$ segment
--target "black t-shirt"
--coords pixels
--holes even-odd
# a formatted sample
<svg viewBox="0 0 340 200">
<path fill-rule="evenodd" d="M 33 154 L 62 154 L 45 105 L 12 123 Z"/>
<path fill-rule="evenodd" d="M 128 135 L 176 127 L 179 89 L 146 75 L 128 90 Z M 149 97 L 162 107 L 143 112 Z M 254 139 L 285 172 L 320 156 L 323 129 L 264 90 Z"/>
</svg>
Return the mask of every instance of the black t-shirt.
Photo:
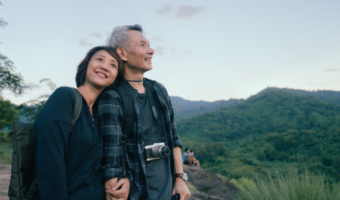
<svg viewBox="0 0 340 200">
<path fill-rule="evenodd" d="M 167 157 L 155 160 L 150 161 L 146 161 L 146 180 L 148 187 L 150 200 L 156 200 L 160 199 L 165 200 L 170 200 L 172 196 L 172 180 L 170 162 L 169 155 Z M 162 133 L 160 132 L 160 128 L 156 120 L 153 116 L 150 104 L 146 93 L 144 94 L 138 93 L 136 97 L 136 104 L 140 111 L 141 121 L 141 126 L 142 142 L 144 147 L 151 144 L 163 142 L 162 137 Z"/>
</svg>

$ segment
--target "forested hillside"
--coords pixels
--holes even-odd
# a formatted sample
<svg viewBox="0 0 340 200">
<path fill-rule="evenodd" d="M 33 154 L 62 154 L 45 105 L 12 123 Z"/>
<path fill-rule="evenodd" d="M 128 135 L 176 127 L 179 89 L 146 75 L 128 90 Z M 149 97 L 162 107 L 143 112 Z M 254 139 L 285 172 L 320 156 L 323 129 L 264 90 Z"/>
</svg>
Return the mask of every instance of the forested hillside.
<svg viewBox="0 0 340 200">
<path fill-rule="evenodd" d="M 340 105 L 340 91 L 324 90 L 308 91 L 304 90 L 292 89 L 286 88 L 282 88 L 283 90 L 299 94 L 308 96 L 312 96 L 316 98 L 333 104 Z M 270 87 L 264 90 L 271 89 L 275 89 L 272 87 Z"/>
<path fill-rule="evenodd" d="M 233 99 L 216 101 L 212 102 L 202 101 L 194 101 L 186 100 L 180 97 L 172 96 L 170 96 L 173 108 L 174 108 L 175 118 L 177 120 L 184 118 L 188 118 L 203 113 L 218 109 L 220 108 L 232 106 L 238 103 L 240 103 L 244 101 L 243 99 Z"/>
<path fill-rule="evenodd" d="M 329 182 L 340 180 L 340 106 L 325 102 L 310 96 L 300 95 L 283 89 L 267 88 L 267 89 L 249 98 L 245 102 L 229 108 L 224 108 L 187 119 L 180 120 L 177 124 L 183 143 L 187 146 L 195 149 L 196 153 L 204 167 L 232 178 L 249 177 L 256 175 L 262 175 L 269 171 L 275 171 L 286 170 L 288 166 L 293 165 L 300 167 L 307 167 L 315 172 L 325 173 Z"/>
</svg>

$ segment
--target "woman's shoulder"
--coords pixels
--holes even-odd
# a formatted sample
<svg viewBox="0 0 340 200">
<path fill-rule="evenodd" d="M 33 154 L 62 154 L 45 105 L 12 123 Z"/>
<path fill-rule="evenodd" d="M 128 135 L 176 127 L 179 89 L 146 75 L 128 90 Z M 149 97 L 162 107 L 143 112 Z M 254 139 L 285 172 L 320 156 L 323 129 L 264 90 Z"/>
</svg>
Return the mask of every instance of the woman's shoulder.
<svg viewBox="0 0 340 200">
<path fill-rule="evenodd" d="M 55 90 L 51 96 L 56 96 L 60 97 L 59 96 L 67 98 L 71 98 L 74 99 L 74 95 L 73 88 L 64 86 L 62 87 L 60 87 Z"/>
</svg>

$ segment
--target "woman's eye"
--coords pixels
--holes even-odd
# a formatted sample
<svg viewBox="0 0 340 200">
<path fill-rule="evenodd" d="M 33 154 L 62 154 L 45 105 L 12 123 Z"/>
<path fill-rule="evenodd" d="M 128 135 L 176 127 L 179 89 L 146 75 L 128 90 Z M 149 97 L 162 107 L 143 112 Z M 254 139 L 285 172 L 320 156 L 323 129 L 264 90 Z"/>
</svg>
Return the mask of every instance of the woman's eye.
<svg viewBox="0 0 340 200">
<path fill-rule="evenodd" d="M 101 58 L 97 58 L 97 60 L 102 61 L 104 60 Z"/>
<path fill-rule="evenodd" d="M 111 66 L 116 67 L 116 65 L 112 63 Z"/>
</svg>

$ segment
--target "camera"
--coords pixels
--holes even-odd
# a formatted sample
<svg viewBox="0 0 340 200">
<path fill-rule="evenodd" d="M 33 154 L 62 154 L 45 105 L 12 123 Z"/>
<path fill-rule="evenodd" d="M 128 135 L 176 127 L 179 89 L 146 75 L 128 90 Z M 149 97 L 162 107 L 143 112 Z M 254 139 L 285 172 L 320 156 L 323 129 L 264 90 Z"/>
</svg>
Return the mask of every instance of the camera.
<svg viewBox="0 0 340 200">
<path fill-rule="evenodd" d="M 170 150 L 168 146 L 165 145 L 165 143 L 153 143 L 155 144 L 145 146 L 145 149 L 147 161 L 151 161 L 153 160 L 162 158 L 168 156 L 170 154 Z"/>
</svg>

